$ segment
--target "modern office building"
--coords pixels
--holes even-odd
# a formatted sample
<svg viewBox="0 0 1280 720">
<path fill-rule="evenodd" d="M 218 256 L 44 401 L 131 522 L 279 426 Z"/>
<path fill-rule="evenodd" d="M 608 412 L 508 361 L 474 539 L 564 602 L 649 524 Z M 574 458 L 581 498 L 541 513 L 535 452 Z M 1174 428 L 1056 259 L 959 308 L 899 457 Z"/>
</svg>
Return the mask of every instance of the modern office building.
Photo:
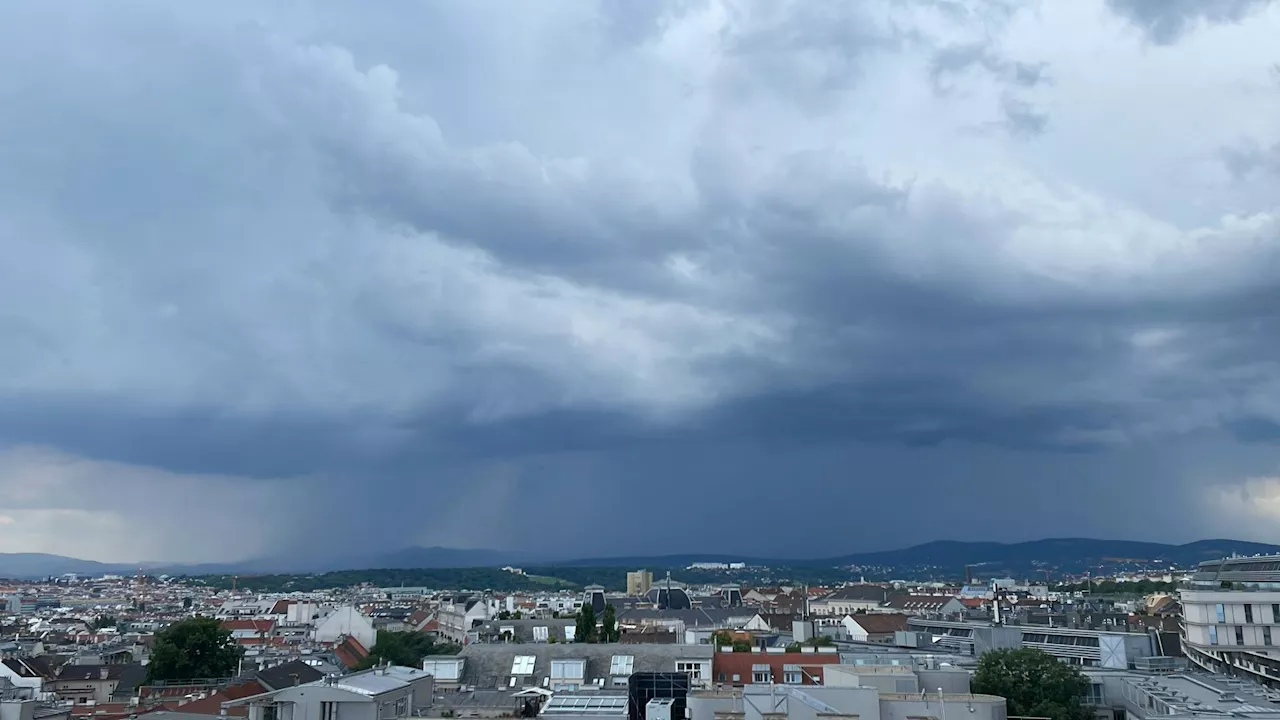
<svg viewBox="0 0 1280 720">
<path fill-rule="evenodd" d="M 1179 595 L 1183 610 L 1182 647 L 1190 662 L 1209 672 L 1246 677 L 1272 688 L 1280 688 L 1280 593 L 1280 555 L 1230 558 L 1201 563 Z"/>
<path fill-rule="evenodd" d="M 917 633 L 928 633 L 938 647 L 962 656 L 977 657 L 992 649 L 1034 647 L 1069 663 L 1086 667 L 1131 668 L 1138 660 L 1159 655 L 1158 644 L 1152 634 L 1069 628 L 1058 628 L 1036 625 L 1004 625 L 975 621 L 949 621 L 910 617 L 907 630 Z"/>
</svg>

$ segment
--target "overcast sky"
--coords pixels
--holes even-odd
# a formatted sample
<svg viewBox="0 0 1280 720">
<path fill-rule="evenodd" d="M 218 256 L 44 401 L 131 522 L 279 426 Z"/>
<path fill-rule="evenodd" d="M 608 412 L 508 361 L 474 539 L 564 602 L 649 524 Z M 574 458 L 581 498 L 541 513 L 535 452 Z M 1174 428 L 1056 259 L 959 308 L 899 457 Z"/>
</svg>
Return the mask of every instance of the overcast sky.
<svg viewBox="0 0 1280 720">
<path fill-rule="evenodd" d="M 1016 540 L 1073 535 L 1179 541 L 1218 537 L 1280 541 L 1280 4 L 1242 0 L 574 0 L 359 3 L 318 0 L 75 3 L 9 0 L 0 5 L 0 552 L 45 551 L 103 560 L 226 560 L 266 554 L 431 545 L 528 549 L 567 555 L 709 551 L 811 557 L 948 539 Z"/>
</svg>

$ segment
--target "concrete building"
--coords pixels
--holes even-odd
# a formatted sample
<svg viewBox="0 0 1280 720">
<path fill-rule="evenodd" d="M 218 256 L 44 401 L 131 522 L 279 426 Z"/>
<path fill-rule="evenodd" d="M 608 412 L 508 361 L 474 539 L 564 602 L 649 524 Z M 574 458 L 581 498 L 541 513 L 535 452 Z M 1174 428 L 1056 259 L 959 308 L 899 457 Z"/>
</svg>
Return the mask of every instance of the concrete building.
<svg viewBox="0 0 1280 720">
<path fill-rule="evenodd" d="M 475 597 L 458 597 L 451 601 L 440 606 L 437 615 L 439 637 L 456 644 L 468 643 L 468 633 L 474 628 L 482 624 L 497 614 L 496 605 L 485 598 Z"/>
<path fill-rule="evenodd" d="M 46 682 L 56 679 L 57 672 L 44 659 L 35 657 L 15 657 L 3 660 L 0 664 L 0 682 L 7 680 L 12 687 L 28 688 L 38 693 L 43 689 Z"/>
<path fill-rule="evenodd" d="M 488 690 L 517 691 L 524 688 L 549 689 L 558 684 L 562 691 L 591 687 L 599 689 L 625 688 L 629 677 L 635 672 L 687 672 L 694 686 L 709 686 L 712 675 L 713 648 L 708 645 L 679 645 L 569 644 L 470 644 L 455 658 L 462 661 L 459 684 L 479 691 Z"/>
<path fill-rule="evenodd" d="M 862 613 L 844 616 L 841 620 L 840 625 L 845 639 L 857 642 L 890 643 L 894 642 L 896 633 L 907 630 L 908 616 L 902 614 L 882 613 Z"/>
<path fill-rule="evenodd" d="M 1280 556 L 1261 556 L 1219 560 L 1201 563 L 1180 594 L 1183 615 L 1182 648 L 1188 659 L 1198 667 L 1212 673 L 1243 676 L 1280 690 L 1280 583 Z"/>
<path fill-rule="evenodd" d="M 1225 718 L 1249 720 L 1274 720 L 1280 717 L 1280 694 L 1247 680 L 1211 675 L 1198 670 L 1193 672 L 1151 673 L 1088 671 L 1092 684 L 1087 701 L 1095 707 L 1095 716 L 1109 720 L 1123 713 L 1126 720 L 1165 720 L 1169 718 L 1184 720 L 1221 720 Z"/>
<path fill-rule="evenodd" d="M 109 702 L 115 700 L 126 700 L 132 698 L 137 687 L 146 678 L 146 668 L 139 664 L 85 665 L 68 663 L 60 668 L 56 679 L 52 684 L 52 690 L 59 698 L 80 704 Z"/>
<path fill-rule="evenodd" d="M 856 584 L 839 588 L 824 596 L 810 601 L 809 606 L 810 613 L 814 615 L 837 616 L 851 615 L 860 612 L 878 612 L 888 599 L 888 591 L 882 586 L 866 584 Z"/>
<path fill-rule="evenodd" d="M 998 625 L 977 621 L 952 621 L 912 618 L 907 622 L 910 631 L 930 633 L 938 646 L 954 653 L 976 657 L 990 650 L 1005 648 L 1035 647 L 1073 665 L 1122 669 L 1132 668 L 1139 659 L 1160 656 L 1158 644 L 1153 634 L 1118 632 L 1100 630 L 1024 625 Z"/>
<path fill-rule="evenodd" d="M 391 720 L 423 714 L 433 703 L 433 677 L 420 669 L 393 666 L 376 668 L 368 671 L 340 677 L 331 676 L 315 682 L 292 686 L 269 692 L 223 703 L 222 710 L 227 711 L 240 706 L 248 706 L 248 720 Z"/>
<path fill-rule="evenodd" d="M 1004 698 L 966 693 L 910 692 L 884 692 L 872 686 L 817 686 L 753 685 L 731 691 L 707 691 L 690 693 L 687 702 L 688 720 L 906 720 L 910 718 L 937 718 L 946 716 L 947 711 L 974 720 L 1006 720 L 1007 704 Z"/>
<path fill-rule="evenodd" d="M 653 581 L 653 577 L 651 572 L 646 570 L 627 572 L 626 585 L 626 591 L 628 596 L 635 597 L 641 597 L 646 595 L 652 587 Z"/>
</svg>

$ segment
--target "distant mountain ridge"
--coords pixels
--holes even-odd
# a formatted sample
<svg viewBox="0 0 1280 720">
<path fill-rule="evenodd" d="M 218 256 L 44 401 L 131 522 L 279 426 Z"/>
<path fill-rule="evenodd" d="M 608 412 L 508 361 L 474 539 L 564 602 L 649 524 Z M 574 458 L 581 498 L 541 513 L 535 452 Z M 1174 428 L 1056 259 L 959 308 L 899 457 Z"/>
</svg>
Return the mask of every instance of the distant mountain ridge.
<svg viewBox="0 0 1280 720">
<path fill-rule="evenodd" d="M 72 573 L 85 575 L 134 574 L 143 566 L 150 572 L 187 575 L 210 574 L 300 574 L 369 569 L 447 568 L 523 566 L 680 568 L 698 562 L 737 562 L 774 567 L 852 566 L 903 569 L 933 567 L 953 571 L 968 565 L 983 570 L 1007 569 L 1011 572 L 1044 569 L 1070 572 L 1101 565 L 1162 563 L 1187 568 L 1199 562 L 1233 555 L 1280 554 L 1280 545 L 1225 539 L 1208 539 L 1180 545 L 1147 542 L 1074 538 L 1052 538 L 1018 543 L 936 541 L 897 550 L 860 553 L 817 559 L 780 559 L 710 553 L 694 553 L 674 555 L 560 559 L 528 553 L 483 549 L 463 549 L 436 547 L 411 547 L 384 553 L 355 554 L 338 558 L 275 557 L 233 563 L 181 564 L 157 563 L 106 563 L 38 553 L 0 553 L 0 578 L 27 579 Z"/>
<path fill-rule="evenodd" d="M 697 562 L 742 562 L 755 565 L 803 567 L 809 566 L 916 567 L 932 566 L 950 569 L 993 565 L 1015 568 L 1026 568 L 1042 564 L 1049 569 L 1121 561 L 1171 564 L 1181 567 L 1191 567 L 1199 562 L 1233 555 L 1280 554 L 1280 545 L 1225 539 L 1202 540 L 1180 545 L 1149 542 L 1074 538 L 1050 538 L 1018 543 L 935 541 L 897 550 L 858 553 L 818 559 L 785 559 L 713 554 L 686 554 L 652 557 L 622 557 L 585 559 L 558 563 L 562 565 L 595 566 L 666 566 L 687 565 Z"/>
</svg>

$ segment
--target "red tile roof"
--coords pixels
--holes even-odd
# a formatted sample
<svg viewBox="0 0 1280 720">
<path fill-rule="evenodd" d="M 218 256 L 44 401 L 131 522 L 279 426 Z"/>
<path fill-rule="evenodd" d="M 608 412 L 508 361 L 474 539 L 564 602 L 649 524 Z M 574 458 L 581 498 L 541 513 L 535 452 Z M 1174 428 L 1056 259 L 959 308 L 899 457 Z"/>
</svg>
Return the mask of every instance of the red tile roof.
<svg viewBox="0 0 1280 720">
<path fill-rule="evenodd" d="M 369 656 L 369 651 L 353 637 L 347 636 L 339 643 L 334 648 L 334 652 L 338 660 L 349 669 L 353 669 L 359 665 L 359 663 Z"/>
<path fill-rule="evenodd" d="M 240 684 L 229 686 L 204 698 L 170 708 L 185 713 L 216 716 L 221 714 L 221 703 L 230 701 L 268 692 L 267 688 L 255 680 L 251 680 Z M 247 717 L 249 707 L 245 705 L 228 709 L 228 715 L 238 717 Z"/>
</svg>

